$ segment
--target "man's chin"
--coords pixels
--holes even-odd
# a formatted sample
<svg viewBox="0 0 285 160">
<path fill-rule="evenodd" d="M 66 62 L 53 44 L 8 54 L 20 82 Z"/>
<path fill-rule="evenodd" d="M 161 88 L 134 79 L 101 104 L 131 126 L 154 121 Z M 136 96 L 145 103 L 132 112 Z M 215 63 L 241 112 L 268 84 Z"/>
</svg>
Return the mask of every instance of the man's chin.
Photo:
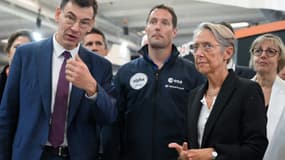
<svg viewBox="0 0 285 160">
<path fill-rule="evenodd" d="M 78 43 L 72 42 L 66 42 L 64 48 L 71 50 L 75 48 L 76 48 Z"/>
<path fill-rule="evenodd" d="M 167 48 L 165 47 L 167 46 L 161 43 L 150 43 L 152 44 L 149 44 L 152 48 L 159 49 Z"/>
</svg>

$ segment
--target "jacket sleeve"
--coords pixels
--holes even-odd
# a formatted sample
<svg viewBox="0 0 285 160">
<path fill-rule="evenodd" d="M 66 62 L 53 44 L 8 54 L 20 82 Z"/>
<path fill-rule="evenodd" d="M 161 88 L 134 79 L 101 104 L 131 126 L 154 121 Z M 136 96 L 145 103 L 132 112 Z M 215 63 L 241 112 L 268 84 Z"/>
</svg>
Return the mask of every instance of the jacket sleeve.
<svg viewBox="0 0 285 160">
<path fill-rule="evenodd" d="M 12 148 L 14 136 L 17 124 L 18 119 L 19 105 L 19 94 L 20 72 L 21 67 L 20 58 L 20 54 L 16 53 L 13 60 L 10 70 L 7 82 L 5 87 L 3 96 L 2 101 L 0 107 L 0 160 L 6 160 L 11 159 L 12 153 Z"/>
<path fill-rule="evenodd" d="M 105 63 L 105 66 L 100 66 L 100 67 L 105 69 L 103 73 L 102 81 L 101 81 L 97 83 L 97 87 L 98 93 L 95 101 L 91 100 L 89 102 L 94 104 L 94 102 L 96 106 L 94 110 L 95 117 L 97 117 L 96 120 L 100 125 L 109 124 L 115 121 L 117 115 L 117 111 L 115 105 L 116 101 L 114 97 L 114 86 L 112 82 L 112 77 L 113 79 L 112 72 L 112 68 L 111 63 Z"/>
</svg>

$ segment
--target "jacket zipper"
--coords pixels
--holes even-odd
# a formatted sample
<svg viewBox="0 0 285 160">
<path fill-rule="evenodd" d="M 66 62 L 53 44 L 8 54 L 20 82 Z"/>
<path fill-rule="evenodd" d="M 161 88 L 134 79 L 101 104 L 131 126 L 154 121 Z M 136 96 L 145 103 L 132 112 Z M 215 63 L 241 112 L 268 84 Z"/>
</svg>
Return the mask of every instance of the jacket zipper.
<svg viewBox="0 0 285 160">
<path fill-rule="evenodd" d="M 158 90 L 159 80 L 159 76 L 160 70 L 156 70 L 155 73 L 155 84 L 154 93 L 155 93 L 153 97 L 153 105 L 154 103 L 153 112 L 153 118 L 152 139 L 152 159 L 155 160 L 156 158 L 156 153 L 155 148 L 157 148 L 153 145 L 157 144 L 155 142 L 155 137 L 157 133 L 156 134 L 157 114 L 157 100 Z"/>
</svg>

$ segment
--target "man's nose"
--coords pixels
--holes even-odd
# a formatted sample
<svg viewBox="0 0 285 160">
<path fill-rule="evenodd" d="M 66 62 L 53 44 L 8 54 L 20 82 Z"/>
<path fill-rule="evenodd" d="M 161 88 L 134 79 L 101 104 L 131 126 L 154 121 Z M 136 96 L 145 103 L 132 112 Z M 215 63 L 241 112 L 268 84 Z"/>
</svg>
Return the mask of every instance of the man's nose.
<svg viewBox="0 0 285 160">
<path fill-rule="evenodd" d="M 156 23 L 155 25 L 155 29 L 158 30 L 160 30 L 162 25 L 161 23 Z"/>
<path fill-rule="evenodd" d="M 71 30 L 78 31 L 80 30 L 80 22 L 75 22 L 72 26 L 71 28 L 73 29 Z"/>
</svg>

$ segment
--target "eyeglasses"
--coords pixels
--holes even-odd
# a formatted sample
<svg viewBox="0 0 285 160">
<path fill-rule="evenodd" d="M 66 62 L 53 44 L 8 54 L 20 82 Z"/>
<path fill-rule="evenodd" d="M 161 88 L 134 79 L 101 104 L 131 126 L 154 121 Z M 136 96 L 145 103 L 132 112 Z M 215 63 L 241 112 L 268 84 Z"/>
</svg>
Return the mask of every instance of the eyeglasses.
<svg viewBox="0 0 285 160">
<path fill-rule="evenodd" d="M 212 44 L 208 42 L 203 42 L 201 43 L 196 43 L 190 44 L 190 45 L 189 47 L 192 54 L 196 54 L 196 53 L 198 50 L 200 46 L 201 48 L 204 52 L 209 52 L 216 46 L 221 46 L 218 44 Z"/>
<path fill-rule="evenodd" d="M 62 10 L 62 14 L 63 12 L 65 22 L 70 25 L 74 25 L 77 21 L 77 17 L 74 15 L 70 13 L 65 14 Z M 80 19 L 79 22 L 79 27 L 82 29 L 86 29 L 92 25 L 91 22 L 92 24 L 92 20 L 90 19 Z"/>
<path fill-rule="evenodd" d="M 262 55 L 263 51 L 266 55 L 266 56 L 271 57 L 275 56 L 278 52 L 279 54 L 279 51 L 275 49 L 271 48 L 269 48 L 265 50 L 264 50 L 260 48 L 255 48 L 252 50 L 252 54 L 255 56 L 259 56 L 258 57 Z"/>
</svg>

